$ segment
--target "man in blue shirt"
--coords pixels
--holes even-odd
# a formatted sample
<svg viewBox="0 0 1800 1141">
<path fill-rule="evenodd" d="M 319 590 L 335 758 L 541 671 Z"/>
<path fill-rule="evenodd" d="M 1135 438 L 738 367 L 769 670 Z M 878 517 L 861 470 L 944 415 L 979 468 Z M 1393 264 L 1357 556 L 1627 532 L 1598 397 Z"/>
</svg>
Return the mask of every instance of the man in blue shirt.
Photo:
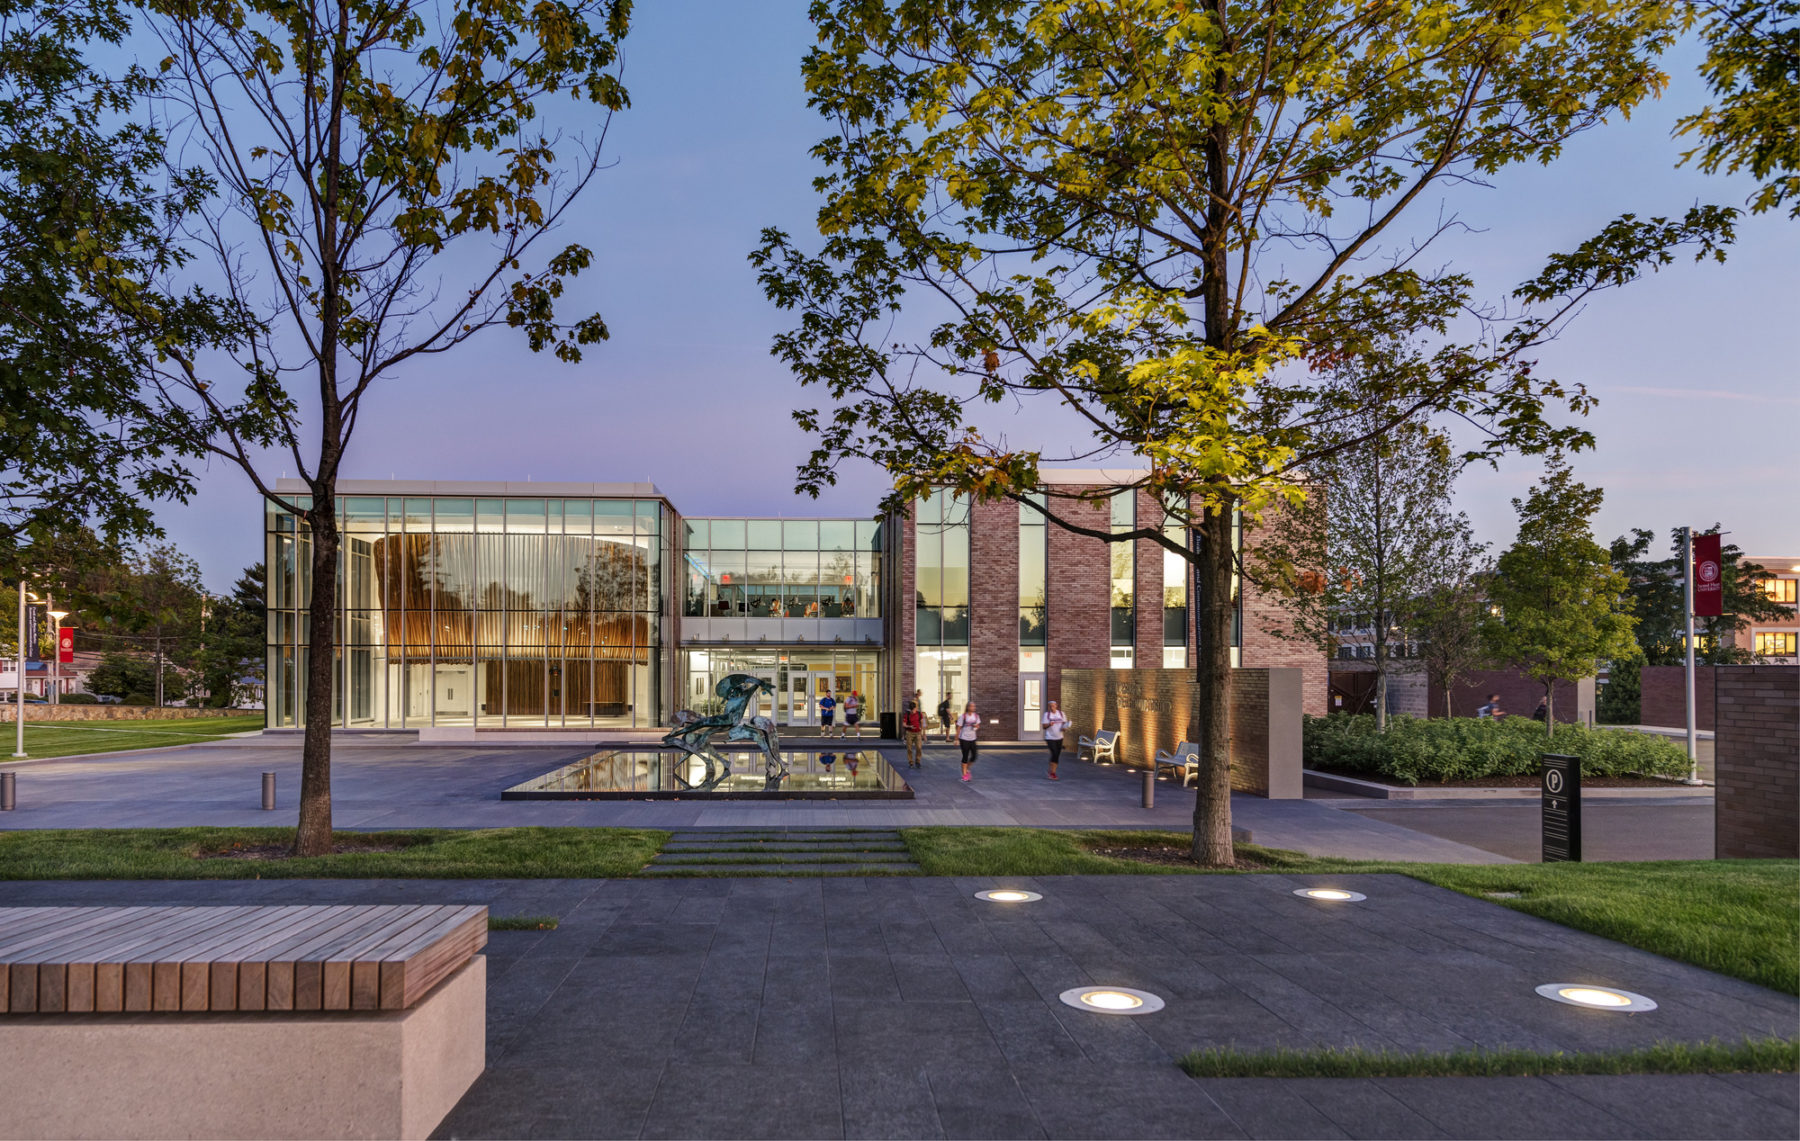
<svg viewBox="0 0 1800 1141">
<path fill-rule="evenodd" d="M 834 696 L 829 691 L 819 699 L 818 706 L 822 731 L 822 736 L 832 736 L 837 702 Z"/>
</svg>

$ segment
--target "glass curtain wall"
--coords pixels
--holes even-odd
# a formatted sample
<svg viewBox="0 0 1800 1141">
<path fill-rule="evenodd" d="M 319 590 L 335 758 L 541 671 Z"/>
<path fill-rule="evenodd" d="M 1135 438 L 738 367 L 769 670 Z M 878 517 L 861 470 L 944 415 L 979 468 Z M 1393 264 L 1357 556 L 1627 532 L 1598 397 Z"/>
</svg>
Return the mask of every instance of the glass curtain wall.
<svg viewBox="0 0 1800 1141">
<path fill-rule="evenodd" d="M 357 728 L 462 725 L 519 727 L 648 726 L 662 723 L 662 624 L 671 531 L 667 506 L 655 500 L 392 497 L 342 497 L 343 531 L 335 723 Z M 268 513 L 270 726 L 300 725 L 309 547 L 304 521 L 273 510 Z"/>
<path fill-rule="evenodd" d="M 1114 668 L 1129 668 L 1133 666 L 1136 622 L 1135 600 L 1135 541 L 1109 542 L 1111 566 L 1111 663 Z M 1111 529 L 1115 534 L 1136 529 L 1136 489 L 1127 489 L 1115 493 L 1111 498 Z"/>
<path fill-rule="evenodd" d="M 770 680 L 774 692 L 760 695 L 758 713 L 770 717 L 781 727 L 795 723 L 793 701 L 799 694 L 811 701 L 824 692 L 831 692 L 840 703 L 854 689 L 865 701 L 865 734 L 879 729 L 880 650 L 855 650 L 832 647 L 765 649 L 711 647 L 683 651 L 683 707 L 705 715 L 721 712 L 724 704 L 715 691 L 718 681 L 733 673 L 748 674 Z"/>
<path fill-rule="evenodd" d="M 928 716 L 934 715 L 941 702 L 949 700 L 954 715 L 970 694 L 969 623 L 970 537 L 968 501 L 940 489 L 919 502 L 915 511 L 915 678 Z"/>
<path fill-rule="evenodd" d="M 881 614 L 881 556 L 883 540 L 881 522 L 867 519 L 809 519 L 805 520 L 692 518 L 684 520 L 684 615 L 688 617 L 771 618 L 879 618 Z"/>
</svg>

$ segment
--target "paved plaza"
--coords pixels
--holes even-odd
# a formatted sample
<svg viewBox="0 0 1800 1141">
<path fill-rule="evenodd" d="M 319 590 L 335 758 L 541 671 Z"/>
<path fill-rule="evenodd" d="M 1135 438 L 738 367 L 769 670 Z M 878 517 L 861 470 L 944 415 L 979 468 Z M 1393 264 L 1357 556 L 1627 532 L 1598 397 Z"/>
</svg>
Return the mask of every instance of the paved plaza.
<svg viewBox="0 0 1800 1141">
<path fill-rule="evenodd" d="M 973 825 L 1187 829 L 1191 821 L 1194 794 L 1169 781 L 1158 781 L 1155 808 L 1142 808 L 1140 772 L 1064 759 L 1059 782 L 1046 780 L 1042 747 L 1006 746 L 985 748 L 971 784 L 960 782 L 954 747 L 929 745 L 924 768 L 903 773 L 916 791 L 915 800 L 894 801 L 780 802 L 682 800 L 658 802 L 501 801 L 501 790 L 594 752 L 596 745 L 343 743 L 333 749 L 333 806 L 336 825 L 352 829 L 542 825 L 608 825 L 668 828 L 763 827 L 817 828 Z M 292 738 L 240 738 L 180 748 L 4 765 L 18 772 L 19 810 L 0 815 L 0 829 L 293 824 L 299 787 L 299 744 Z M 1258 844 L 1349 858 L 1478 863 L 1537 859 L 1535 801 L 1473 806 L 1331 797 L 1281 802 L 1237 795 L 1233 818 Z M 1613 800 L 1590 791 L 1584 825 L 1596 858 L 1699 858 L 1711 852 L 1711 797 L 1681 797 L 1671 801 Z M 278 773 L 278 810 L 260 811 L 260 773 Z M 904 754 L 894 744 L 863 741 L 904 770 Z"/>
<path fill-rule="evenodd" d="M 1257 876 L 539 881 L 275 881 L 0 884 L 8 905 L 479 902 L 501 915 L 558 914 L 556 931 L 494 934 L 490 946 L 488 1070 L 438 1131 L 450 1137 L 1794 1137 L 1800 1130 L 1793 1075 L 1483 1079 L 1193 1081 L 1175 1062 L 1195 1047 L 1360 1046 L 1413 1050 L 1514 1046 L 1543 1050 L 1625 1049 L 1655 1043 L 1795 1032 L 1797 1000 L 1399 876 Z M 1661 1006 L 1641 1015 L 1557 1005 L 1533 993 L 1545 981 L 1603 984 L 1647 994 Z M 1087 983 L 1142 988 L 1166 999 L 1164 1010 L 1140 1017 L 1107 1016 L 1065 1007 L 1059 993 Z M 1330 883 L 1367 893 L 1362 904 L 1324 904 L 1294 897 L 1294 887 Z M 972 893 L 999 885 L 1042 892 L 1035 904 L 986 904 Z"/>
</svg>

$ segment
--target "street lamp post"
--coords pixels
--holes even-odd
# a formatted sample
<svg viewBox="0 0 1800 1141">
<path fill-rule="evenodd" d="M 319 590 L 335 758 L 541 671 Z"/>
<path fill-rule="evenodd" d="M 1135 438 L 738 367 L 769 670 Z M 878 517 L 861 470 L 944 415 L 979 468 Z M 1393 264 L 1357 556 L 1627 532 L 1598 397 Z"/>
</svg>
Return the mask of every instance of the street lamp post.
<svg viewBox="0 0 1800 1141">
<path fill-rule="evenodd" d="M 53 609 L 47 611 L 53 621 L 53 643 L 55 647 L 50 665 L 49 701 L 53 705 L 60 705 L 60 669 L 61 647 L 60 631 L 61 623 L 71 612 Z M 53 597 L 50 604 L 54 606 Z"/>
<path fill-rule="evenodd" d="M 16 687 L 15 698 L 16 745 L 14 758 L 23 758 L 27 756 L 24 743 L 24 704 L 25 646 L 26 633 L 25 628 L 26 586 L 23 576 L 19 583 L 18 606 L 17 643 L 15 678 Z"/>
</svg>

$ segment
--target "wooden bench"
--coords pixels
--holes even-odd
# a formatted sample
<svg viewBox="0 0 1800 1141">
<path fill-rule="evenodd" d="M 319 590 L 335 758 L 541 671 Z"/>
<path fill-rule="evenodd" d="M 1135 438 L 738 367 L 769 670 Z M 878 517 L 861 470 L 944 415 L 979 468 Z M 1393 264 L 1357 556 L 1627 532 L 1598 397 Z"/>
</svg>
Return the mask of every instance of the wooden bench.
<svg viewBox="0 0 1800 1141">
<path fill-rule="evenodd" d="M 0 1071 L 10 1074 L 8 1105 L 0 1108 L 2 1135 L 427 1136 L 485 1065 L 485 907 L 453 905 L 0 908 Z"/>
</svg>

